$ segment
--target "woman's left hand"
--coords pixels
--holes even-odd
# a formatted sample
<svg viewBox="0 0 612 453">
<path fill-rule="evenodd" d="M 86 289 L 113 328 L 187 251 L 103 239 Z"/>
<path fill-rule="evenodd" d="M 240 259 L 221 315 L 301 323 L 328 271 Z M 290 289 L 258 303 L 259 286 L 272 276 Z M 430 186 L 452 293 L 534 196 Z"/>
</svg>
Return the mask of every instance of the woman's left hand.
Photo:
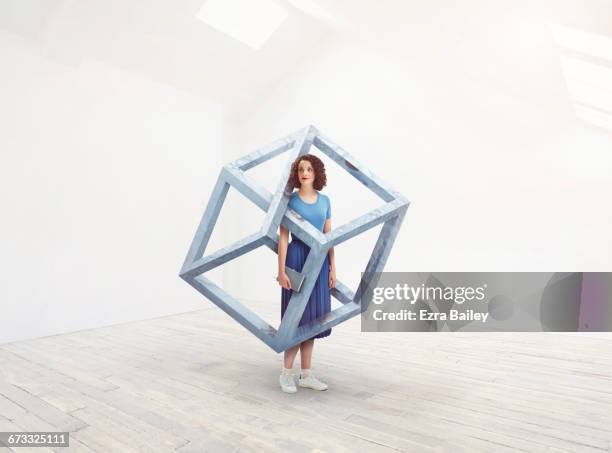
<svg viewBox="0 0 612 453">
<path fill-rule="evenodd" d="M 336 275 L 335 268 L 330 268 L 329 273 L 329 288 L 334 288 L 336 284 Z"/>
</svg>

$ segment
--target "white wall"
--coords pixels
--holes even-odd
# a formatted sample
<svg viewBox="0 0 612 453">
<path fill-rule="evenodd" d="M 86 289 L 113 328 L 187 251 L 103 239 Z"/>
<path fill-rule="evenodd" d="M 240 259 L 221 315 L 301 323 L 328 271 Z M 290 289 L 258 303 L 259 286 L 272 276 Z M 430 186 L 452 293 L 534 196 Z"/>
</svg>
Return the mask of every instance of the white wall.
<svg viewBox="0 0 612 453">
<path fill-rule="evenodd" d="M 386 270 L 398 271 L 612 271 L 612 182 L 612 133 L 575 119 L 567 96 L 532 98 L 490 78 L 493 55 L 472 56 L 469 67 L 460 59 L 441 59 L 423 28 L 397 45 L 406 53 L 391 52 L 384 46 L 373 46 L 367 41 L 344 40 L 330 41 L 324 51 L 277 87 L 263 105 L 242 115 L 245 148 L 251 149 L 311 122 L 412 201 Z M 357 207 L 373 205 L 362 191 L 356 191 L 357 181 L 344 179 L 331 163 L 331 175 L 326 193 L 331 197 L 335 225 L 349 221 L 365 211 Z M 249 276 L 233 282 L 232 292 L 240 297 L 277 301 L 279 288 L 270 284 L 270 275 L 276 272 L 274 261 L 268 259 L 263 267 L 247 262 L 234 273 Z M 376 235 L 342 244 L 336 252 L 339 279 L 352 284 L 358 281 Z M 515 80 L 530 62 L 524 57 L 523 67 L 508 70 L 507 79 Z M 532 81 L 545 85 L 550 74 L 535 74 Z M 550 85 L 564 83 L 560 67 Z M 252 225 L 244 224 L 237 237 L 252 232 Z M 274 180 L 274 172 L 268 172 L 268 179 Z"/>
<path fill-rule="evenodd" d="M 223 108 L 193 95 L 91 59 L 74 66 L 59 64 L 41 56 L 36 45 L 10 33 L 0 32 L 0 51 L 3 69 L 0 73 L 0 201 L 2 208 L 0 259 L 0 343 L 152 317 L 206 307 L 202 297 L 177 276 L 222 162 L 222 152 L 230 141 Z"/>
<path fill-rule="evenodd" d="M 86 8 L 78 2 L 56 0 L 31 9 L 11 0 L 0 18 L 0 100 L 0 199 L 3 209 L 0 227 L 0 343 L 214 306 L 177 275 L 222 164 L 312 122 L 413 202 L 386 268 L 397 271 L 611 271 L 612 140 L 610 132 L 576 119 L 557 50 L 546 22 L 564 23 L 605 35 L 612 22 L 609 5 L 595 1 L 588 10 L 577 0 L 512 3 L 512 8 L 478 0 L 468 3 L 388 1 L 382 3 L 321 0 L 350 26 L 335 31 L 298 12 L 259 55 L 193 19 L 201 0 L 181 3 L 95 2 Z M 213 272 L 211 277 L 239 299 L 269 301 L 272 324 L 280 321 L 280 289 L 275 281 L 277 256 L 263 247 Z M 334 226 L 346 223 L 381 202 L 327 160 Z M 256 231 L 264 214 L 231 189 L 207 253 Z M 355 289 L 380 227 L 336 248 L 339 279 Z M 253 177 L 273 191 L 285 156 L 250 171 Z"/>
</svg>

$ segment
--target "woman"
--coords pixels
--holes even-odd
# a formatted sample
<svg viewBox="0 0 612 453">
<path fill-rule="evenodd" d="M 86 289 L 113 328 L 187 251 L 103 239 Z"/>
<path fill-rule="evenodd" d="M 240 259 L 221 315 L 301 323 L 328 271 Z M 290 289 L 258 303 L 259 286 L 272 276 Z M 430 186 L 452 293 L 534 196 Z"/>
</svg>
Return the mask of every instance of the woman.
<svg viewBox="0 0 612 453">
<path fill-rule="evenodd" d="M 317 157 L 309 153 L 298 157 L 292 164 L 289 183 L 294 188 L 300 188 L 291 194 L 288 207 L 295 211 L 324 233 L 331 231 L 331 207 L 329 198 L 319 192 L 326 184 L 325 164 Z M 312 353 L 315 339 L 330 336 L 331 328 L 285 351 L 283 369 L 279 379 L 281 388 L 284 392 L 293 393 L 297 391 L 292 373 L 294 361 L 299 349 L 301 360 L 301 371 L 298 381 L 298 386 L 319 390 L 326 390 L 328 386 L 315 377 L 311 372 Z M 285 271 L 285 266 L 301 272 L 310 249 L 304 242 L 292 234 L 292 241 L 288 243 L 288 230 L 281 224 L 278 252 L 278 262 L 279 270 L 277 279 L 281 288 L 281 321 L 285 313 L 292 294 L 290 280 Z M 331 312 L 330 288 L 336 287 L 336 276 L 333 246 L 326 256 L 300 322 L 300 326 Z"/>
</svg>

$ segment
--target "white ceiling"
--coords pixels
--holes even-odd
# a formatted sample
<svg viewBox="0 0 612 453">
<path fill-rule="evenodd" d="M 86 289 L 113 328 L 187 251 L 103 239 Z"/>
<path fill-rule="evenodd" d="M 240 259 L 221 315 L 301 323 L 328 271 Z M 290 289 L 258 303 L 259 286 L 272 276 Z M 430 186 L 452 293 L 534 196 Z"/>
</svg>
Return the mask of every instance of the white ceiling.
<svg viewBox="0 0 612 453">
<path fill-rule="evenodd" d="M 162 0 L 91 0 L 87 1 L 57 0 L 3 0 L 0 4 L 0 28 L 17 34 L 25 38 L 46 57 L 61 63 L 76 65 L 86 59 L 95 59 L 176 87 L 231 105 L 237 105 L 264 92 L 287 72 L 295 70 L 303 57 L 317 47 L 319 42 L 328 35 L 328 28 L 318 21 L 293 10 L 288 18 L 261 50 L 256 51 L 216 30 L 195 17 L 203 0 L 188 0 L 177 2 Z"/>
<path fill-rule="evenodd" d="M 336 39 L 353 40 L 360 45 L 373 46 L 391 57 L 427 64 L 442 71 L 464 71 L 530 102 L 550 102 L 568 95 L 559 60 L 559 50 L 547 26 L 556 23 L 612 37 L 612 0 L 495 0 L 377 0 L 277 0 L 290 10 L 289 17 L 258 52 L 206 25 L 195 17 L 204 0 L 186 0 L 179 2 L 167 0 L 27 0 L 3 0 L 0 4 L 0 29 L 20 35 L 44 56 L 62 64 L 77 65 L 85 59 L 98 60 L 222 103 L 233 109 L 240 109 L 266 97 L 280 80 L 294 73 Z M 323 14 L 306 13 L 295 7 L 314 3 Z"/>
</svg>

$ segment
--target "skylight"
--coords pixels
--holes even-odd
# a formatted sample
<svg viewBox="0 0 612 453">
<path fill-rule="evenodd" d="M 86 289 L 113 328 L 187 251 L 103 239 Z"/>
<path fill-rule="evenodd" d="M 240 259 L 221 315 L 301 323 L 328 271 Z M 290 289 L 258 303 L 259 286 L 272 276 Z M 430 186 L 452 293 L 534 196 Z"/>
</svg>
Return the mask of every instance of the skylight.
<svg viewBox="0 0 612 453">
<path fill-rule="evenodd" d="M 561 55 L 561 62 L 564 73 L 569 94 L 572 100 L 575 113 L 578 118 L 605 129 L 612 131 L 612 38 L 559 25 L 550 26 L 553 35 L 558 44 L 565 49 L 565 55 Z"/>
<path fill-rule="evenodd" d="M 555 24 L 551 24 L 550 28 L 557 42 L 563 47 L 595 56 L 607 59 L 612 61 L 612 39 L 609 37 L 579 30 L 569 27 Z"/>
<path fill-rule="evenodd" d="M 245 44 L 256 50 L 260 49 L 264 43 L 282 23 L 288 16 L 288 12 L 273 0 L 207 0 L 198 12 L 196 17 L 212 27 Z"/>
</svg>

